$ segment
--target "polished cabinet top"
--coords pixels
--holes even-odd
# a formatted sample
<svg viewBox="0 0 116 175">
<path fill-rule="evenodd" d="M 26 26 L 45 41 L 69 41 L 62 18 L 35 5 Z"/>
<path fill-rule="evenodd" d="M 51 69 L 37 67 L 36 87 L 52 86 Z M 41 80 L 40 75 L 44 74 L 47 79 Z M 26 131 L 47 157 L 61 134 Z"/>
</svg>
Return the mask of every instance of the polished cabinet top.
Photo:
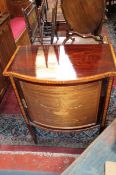
<svg viewBox="0 0 116 175">
<path fill-rule="evenodd" d="M 32 81 L 44 83 L 64 83 L 62 84 L 69 83 L 77 83 L 95 80 L 102 78 L 116 75 L 116 62 L 115 57 L 112 46 L 111 46 L 107 44 L 98 44 L 94 45 L 90 44 L 91 45 L 49 45 L 27 46 L 22 46 L 18 48 L 8 64 L 5 70 L 4 71 L 4 75 L 7 76 L 13 75 L 19 77 L 23 77 L 28 79 Z"/>
</svg>

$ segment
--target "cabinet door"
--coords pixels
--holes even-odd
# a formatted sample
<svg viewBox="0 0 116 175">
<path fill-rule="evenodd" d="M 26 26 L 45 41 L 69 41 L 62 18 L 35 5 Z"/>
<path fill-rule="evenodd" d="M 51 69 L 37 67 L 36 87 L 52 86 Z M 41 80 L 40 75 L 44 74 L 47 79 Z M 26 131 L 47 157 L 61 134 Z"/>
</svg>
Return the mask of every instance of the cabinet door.
<svg viewBox="0 0 116 175">
<path fill-rule="evenodd" d="M 13 36 L 11 29 L 9 25 L 9 23 L 7 20 L 0 28 L 0 59 L 2 71 L 3 71 L 9 60 L 13 54 L 16 48 L 15 42 Z"/>
</svg>

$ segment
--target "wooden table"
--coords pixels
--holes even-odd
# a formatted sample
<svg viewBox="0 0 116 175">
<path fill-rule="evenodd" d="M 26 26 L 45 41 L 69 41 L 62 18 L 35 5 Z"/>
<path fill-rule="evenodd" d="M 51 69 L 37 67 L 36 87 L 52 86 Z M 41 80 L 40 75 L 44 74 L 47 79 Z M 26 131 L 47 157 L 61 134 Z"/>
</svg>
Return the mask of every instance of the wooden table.
<svg viewBox="0 0 116 175">
<path fill-rule="evenodd" d="M 71 28 L 72 29 L 76 32 L 78 32 L 82 34 L 94 33 L 94 32 L 99 29 L 96 28 L 99 28 L 103 20 L 105 7 L 105 3 L 104 0 L 100 0 L 98 1 L 94 0 L 90 1 L 84 0 L 82 2 L 78 0 L 72 0 L 72 4 L 70 4 L 70 1 L 66 0 L 61 0 L 61 5 L 63 12 L 65 18 L 67 22 Z"/>
<path fill-rule="evenodd" d="M 8 64 L 4 72 L 4 76 L 9 76 L 16 95 L 24 118 L 32 134 L 33 131 L 31 126 L 36 127 L 42 127 L 50 129 L 67 131 L 84 129 L 100 125 L 101 129 L 104 129 L 105 125 L 107 110 L 109 102 L 111 89 L 112 88 L 113 78 L 116 74 L 116 61 L 113 49 L 111 45 L 105 44 L 100 44 L 92 45 L 46 45 L 32 46 L 28 47 L 26 46 L 18 48 Z M 36 143 L 35 135 L 33 134 L 32 135 Z"/>
<path fill-rule="evenodd" d="M 70 4 L 70 1 L 68 0 L 61 0 L 61 6 L 63 13 L 65 19 L 68 25 L 69 30 L 68 31 L 66 35 L 66 39 L 64 41 L 65 44 L 69 39 L 75 40 L 71 37 L 76 35 L 79 36 L 80 36 L 84 38 L 94 38 L 95 40 L 103 42 L 103 38 L 101 36 L 101 31 L 104 18 L 105 5 L 105 1 L 103 0 L 95 1 L 97 0 L 82 0 L 84 1 L 76 0 L 72 0 Z M 85 35 L 86 34 L 88 35 Z"/>
</svg>

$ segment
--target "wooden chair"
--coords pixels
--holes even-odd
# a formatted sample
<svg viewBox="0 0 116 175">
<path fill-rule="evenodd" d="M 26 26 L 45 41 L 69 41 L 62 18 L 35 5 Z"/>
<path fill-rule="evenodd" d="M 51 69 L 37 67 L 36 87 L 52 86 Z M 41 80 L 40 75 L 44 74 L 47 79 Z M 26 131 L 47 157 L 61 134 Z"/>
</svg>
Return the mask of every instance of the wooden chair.
<svg viewBox="0 0 116 175">
<path fill-rule="evenodd" d="M 44 39 L 48 37 L 48 39 L 50 42 L 50 44 L 53 44 L 54 38 L 56 35 L 57 39 L 58 40 L 57 25 L 57 20 L 56 22 L 57 14 L 57 8 L 58 0 L 55 0 L 54 7 L 52 9 L 52 14 L 51 21 L 48 22 L 47 16 L 47 12 L 46 9 L 48 8 L 48 4 L 47 0 L 43 0 L 40 7 L 38 8 L 40 16 L 40 20 L 43 27 L 43 36 L 44 36 L 46 37 L 42 39 Z"/>
<path fill-rule="evenodd" d="M 67 33 L 66 35 L 66 39 L 64 40 L 64 44 L 70 39 L 72 39 L 73 42 L 75 39 L 71 37 L 75 35 L 82 37 L 83 38 L 94 38 L 95 40 L 103 42 L 103 38 L 101 35 L 102 23 L 103 23 L 105 7 L 105 1 L 103 0 L 95 1 L 97 0 L 82 0 L 84 1 L 78 0 L 72 0 L 70 5 L 70 1 L 68 0 L 61 0 L 61 5 L 65 20 L 67 21 L 68 27 Z"/>
<path fill-rule="evenodd" d="M 42 27 L 39 22 L 39 18 L 37 6 L 36 7 L 35 3 L 31 3 L 24 9 L 23 7 L 22 10 L 26 24 L 26 25 L 28 32 L 30 40 L 30 42 L 33 44 L 37 38 L 41 44 L 42 42 Z"/>
<path fill-rule="evenodd" d="M 43 21 L 47 22 L 47 7 L 46 0 L 42 0 L 41 5 L 37 8 L 40 9 L 41 13 L 40 16 Z"/>
<path fill-rule="evenodd" d="M 27 8 L 23 9 L 22 9 L 26 23 L 27 29 L 28 29 L 28 33 L 30 38 L 30 40 L 32 44 L 40 42 L 38 43 L 41 44 L 52 44 L 53 42 L 54 35 L 56 34 L 55 29 L 55 9 L 53 9 L 52 20 L 49 24 L 47 21 L 47 16 L 45 4 L 46 2 L 47 1 L 43 0 L 40 7 L 38 9 L 37 6 L 33 2 L 28 5 Z"/>
<path fill-rule="evenodd" d="M 57 10 L 58 0 L 56 0 L 54 8 L 52 10 L 52 27 L 51 40 L 51 44 L 53 44 L 54 40 L 55 35 L 56 37 L 58 42 L 58 36 L 57 23 Z"/>
<path fill-rule="evenodd" d="M 47 4 L 46 0 L 43 0 L 40 7 L 39 6 L 40 16 L 40 20 L 43 27 L 43 32 L 46 37 L 48 37 L 46 36 L 50 37 L 50 44 L 53 44 L 54 38 L 56 35 L 58 41 L 57 26 L 57 20 L 56 22 L 57 14 L 57 6 L 58 0 L 55 1 L 55 4 L 53 8 L 52 9 L 52 14 L 51 21 L 48 22 L 47 17 L 47 11 L 46 13 Z"/>
</svg>

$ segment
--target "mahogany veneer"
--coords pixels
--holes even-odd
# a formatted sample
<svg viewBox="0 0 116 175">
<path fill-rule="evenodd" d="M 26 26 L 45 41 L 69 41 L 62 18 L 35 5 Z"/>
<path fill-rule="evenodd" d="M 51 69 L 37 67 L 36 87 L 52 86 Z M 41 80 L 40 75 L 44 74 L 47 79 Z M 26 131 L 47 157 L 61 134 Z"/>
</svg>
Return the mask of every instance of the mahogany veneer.
<svg viewBox="0 0 116 175">
<path fill-rule="evenodd" d="M 14 58 L 9 61 L 13 63 L 9 65 L 5 72 L 5 75 L 8 75 L 12 73 L 17 75 L 18 77 L 23 76 L 30 80 L 30 79 L 33 81 L 37 81 L 43 83 L 51 83 L 56 84 L 56 83 L 60 84 L 73 83 L 87 82 L 92 80 L 96 80 L 99 78 L 104 78 L 115 74 L 116 73 L 115 64 L 115 60 L 114 60 L 111 52 L 111 48 L 108 44 L 88 45 L 84 44 L 86 45 L 76 45 L 56 46 L 58 45 L 50 46 L 41 46 L 19 47 L 16 52 L 14 56 Z"/>
<path fill-rule="evenodd" d="M 72 130 L 83 129 L 95 126 L 100 125 L 102 130 L 105 126 L 106 116 L 113 79 L 116 74 L 116 62 L 115 57 L 112 46 L 107 44 L 97 44 L 95 45 L 44 45 L 25 47 L 19 47 L 16 51 L 14 55 L 9 62 L 4 72 L 4 76 L 9 76 L 14 89 L 21 108 L 22 113 L 32 134 L 33 131 L 33 127 L 43 127 L 56 130 L 62 130 L 67 131 Z M 35 140 L 35 135 L 33 135 Z"/>
</svg>

